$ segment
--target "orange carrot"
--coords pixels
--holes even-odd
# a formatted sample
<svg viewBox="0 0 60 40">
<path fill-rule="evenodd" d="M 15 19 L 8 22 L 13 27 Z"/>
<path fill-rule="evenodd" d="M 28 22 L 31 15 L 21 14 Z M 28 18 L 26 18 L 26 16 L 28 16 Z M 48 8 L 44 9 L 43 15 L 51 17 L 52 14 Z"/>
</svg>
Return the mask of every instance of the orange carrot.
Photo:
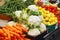
<svg viewBox="0 0 60 40">
<path fill-rule="evenodd" d="M 7 25 L 8 26 L 4 27 L 11 31 L 16 31 L 12 29 L 11 26 Z"/>
<path fill-rule="evenodd" d="M 9 40 L 10 40 L 10 35 L 9 31 L 5 28 L 3 28 L 4 31 L 7 35 Z"/>
<path fill-rule="evenodd" d="M 6 40 L 8 40 L 8 37 L 3 38 Z"/>
<path fill-rule="evenodd" d="M 25 38 L 23 39 L 25 40 L 29 40 L 31 39 Z"/>
<path fill-rule="evenodd" d="M 5 28 L 12 31 L 13 29 L 10 28 L 10 26 L 6 26 Z"/>
<path fill-rule="evenodd" d="M 4 32 L 1 28 L 0 30 L 0 34 L 1 33 L 5 36 L 6 36 L 6 32 L 5 34 Z"/>
<path fill-rule="evenodd" d="M 24 40 L 21 36 L 20 39 L 20 40 Z"/>
<path fill-rule="evenodd" d="M 14 35 L 19 37 L 20 35 L 14 32 L 10 31 L 9 32 Z"/>
<path fill-rule="evenodd" d="M 23 30 L 19 28 L 21 27 L 20 26 L 14 25 L 14 27 L 21 31 Z"/>
<path fill-rule="evenodd" d="M 15 28 L 12 26 L 13 27 L 9 26 L 7 26 L 11 29 L 8 30 L 12 29 L 10 30 L 13 31 L 17 33 L 21 32 Z"/>
<path fill-rule="evenodd" d="M 20 30 L 21 28 L 24 32 L 28 32 L 28 30 L 21 25 L 20 24 L 16 24 L 19 28 L 20 26 Z"/>
<path fill-rule="evenodd" d="M 3 40 L 30 40 L 30 39 L 26 38 L 26 35 L 24 34 L 24 32 L 28 32 L 28 30 L 21 25 L 17 23 L 16 25 L 11 26 L 7 25 L 4 28 L 0 29 L 0 34 L 3 34 L 7 36 L 0 36 L 0 37 L 5 38 Z M 1 40 L 2 40 L 2 39 Z"/>
<path fill-rule="evenodd" d="M 0 37 L 0 40 L 4 40 L 4 37 Z"/>
<path fill-rule="evenodd" d="M 26 35 L 27 34 L 24 34 L 20 36 L 24 38 Z"/>
<path fill-rule="evenodd" d="M 20 28 L 24 31 L 22 32 L 28 32 L 28 30 L 26 28 L 22 27 Z"/>
<path fill-rule="evenodd" d="M 0 33 L 3 33 L 2 29 L 0 29 Z"/>
<path fill-rule="evenodd" d="M 10 36 L 13 37 L 13 34 L 10 33 Z"/>
<path fill-rule="evenodd" d="M 7 28 L 9 27 L 6 27 L 8 30 L 17 34 L 17 32 L 21 34 L 23 33 L 21 32 L 20 31 L 13 27 Z M 12 31 L 15 30 L 16 30 L 18 31 Z M 9 29 L 13 29 L 11 30 Z M 12 34 L 11 36 L 13 36 Z"/>
<path fill-rule="evenodd" d="M 13 32 L 19 33 L 20 31 L 13 27 L 9 27 L 13 30 L 15 31 Z"/>
<path fill-rule="evenodd" d="M 19 27 L 15 25 L 14 28 L 15 28 L 21 32 L 18 32 L 22 34 L 22 29 Z"/>
</svg>

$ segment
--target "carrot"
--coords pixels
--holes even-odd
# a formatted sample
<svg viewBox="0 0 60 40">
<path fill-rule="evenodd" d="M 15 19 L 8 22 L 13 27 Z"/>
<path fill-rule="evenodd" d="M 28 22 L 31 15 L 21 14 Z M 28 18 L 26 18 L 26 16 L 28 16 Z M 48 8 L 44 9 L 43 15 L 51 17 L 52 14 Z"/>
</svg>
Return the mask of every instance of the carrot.
<svg viewBox="0 0 60 40">
<path fill-rule="evenodd" d="M 6 26 L 5 28 L 12 31 L 13 29 L 10 28 L 10 26 Z"/>
<path fill-rule="evenodd" d="M 19 32 L 21 34 L 23 33 L 21 32 L 20 31 L 13 27 L 9 27 L 11 26 L 8 27 L 10 28 L 6 27 L 10 32 L 18 34 L 16 33 Z M 12 30 L 18 30 L 16 31 L 13 32 Z M 13 29 L 11 30 L 9 29 Z M 11 36 L 13 36 L 12 34 Z"/>
<path fill-rule="evenodd" d="M 14 28 L 15 28 L 20 31 L 21 31 L 20 33 L 22 34 L 22 30 L 21 28 L 15 25 Z"/>
<path fill-rule="evenodd" d="M 20 37 L 15 37 L 18 39 L 16 40 L 20 40 Z"/>
<path fill-rule="evenodd" d="M 17 40 L 17 36 L 14 35 L 13 38 L 13 40 Z"/>
<path fill-rule="evenodd" d="M 4 37 L 0 37 L 0 40 L 4 40 Z"/>
<path fill-rule="evenodd" d="M 26 35 L 24 34 L 20 36 L 24 38 Z"/>
<path fill-rule="evenodd" d="M 10 36 L 13 37 L 13 34 L 10 33 Z"/>
<path fill-rule="evenodd" d="M 3 38 L 6 40 L 8 40 L 8 37 Z"/>
<path fill-rule="evenodd" d="M 7 35 L 9 40 L 10 40 L 10 35 L 9 31 L 5 28 L 3 28 L 4 31 Z"/>
<path fill-rule="evenodd" d="M 9 26 L 11 28 L 9 29 L 13 29 L 11 30 L 17 33 L 20 33 L 20 31 L 15 28 L 12 26 L 13 27 Z"/>
<path fill-rule="evenodd" d="M 11 26 L 7 25 L 8 26 L 4 27 L 11 31 L 16 31 L 12 29 Z"/>
<path fill-rule="evenodd" d="M 21 25 L 20 24 L 16 24 L 19 28 L 20 26 L 20 30 L 21 28 L 24 32 L 28 32 L 28 30 Z"/>
<path fill-rule="evenodd" d="M 0 33 L 3 33 L 2 29 L 0 29 Z"/>
<path fill-rule="evenodd" d="M 13 31 L 13 29 L 12 29 L 8 26 L 6 27 L 5 28 L 9 31 Z M 12 36 L 14 35 L 10 33 L 10 36 Z"/>
<path fill-rule="evenodd" d="M 31 39 L 25 38 L 23 39 L 25 40 L 29 40 Z"/>
<path fill-rule="evenodd" d="M 24 31 L 22 32 L 28 32 L 28 30 L 26 28 L 22 27 L 20 28 Z"/>
<path fill-rule="evenodd" d="M 22 31 L 17 29 L 17 26 L 12 26 L 14 27 L 9 26 L 5 28 L 9 29 L 8 30 L 21 34 L 22 34 Z"/>
<path fill-rule="evenodd" d="M 13 31 L 15 32 L 18 33 L 21 32 L 15 28 L 12 26 L 13 27 L 9 26 L 7 26 L 11 29 L 8 30 Z"/>
<path fill-rule="evenodd" d="M 21 36 L 20 39 L 20 40 L 24 40 Z"/>
<path fill-rule="evenodd" d="M 14 35 L 19 37 L 20 35 L 14 32 L 10 31 L 9 32 Z"/>
<path fill-rule="evenodd" d="M 0 30 L 0 34 L 1 33 L 5 36 L 6 36 L 6 32 L 5 34 L 4 32 L 1 28 Z"/>
<path fill-rule="evenodd" d="M 12 40 L 16 40 L 18 39 L 14 39 Z"/>
<path fill-rule="evenodd" d="M 9 25 L 6 25 L 4 28 L 0 29 L 0 34 L 1 34 L 0 37 L 5 38 L 3 40 L 30 40 L 27 38 L 25 36 L 27 35 L 24 34 L 24 32 L 28 32 L 28 30 L 21 25 L 19 24 L 16 24 L 17 25 L 9 26 Z M 7 36 L 1 36 L 3 34 Z M 2 40 L 2 39 L 1 40 Z"/>
<path fill-rule="evenodd" d="M 23 30 L 19 28 L 21 27 L 20 26 L 14 25 L 14 27 L 21 31 Z"/>
</svg>

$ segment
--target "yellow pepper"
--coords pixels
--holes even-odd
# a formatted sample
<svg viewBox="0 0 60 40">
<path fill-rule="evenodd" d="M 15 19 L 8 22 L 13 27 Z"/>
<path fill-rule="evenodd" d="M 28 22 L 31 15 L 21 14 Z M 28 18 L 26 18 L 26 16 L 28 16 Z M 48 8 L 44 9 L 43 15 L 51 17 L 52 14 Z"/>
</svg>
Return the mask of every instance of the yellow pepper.
<svg viewBox="0 0 60 40">
<path fill-rule="evenodd" d="M 54 13 L 52 13 L 48 11 L 41 7 L 37 7 L 40 12 L 42 13 L 43 17 L 43 23 L 47 25 L 52 25 L 56 23 L 57 23 L 57 17 L 55 17 Z"/>
</svg>

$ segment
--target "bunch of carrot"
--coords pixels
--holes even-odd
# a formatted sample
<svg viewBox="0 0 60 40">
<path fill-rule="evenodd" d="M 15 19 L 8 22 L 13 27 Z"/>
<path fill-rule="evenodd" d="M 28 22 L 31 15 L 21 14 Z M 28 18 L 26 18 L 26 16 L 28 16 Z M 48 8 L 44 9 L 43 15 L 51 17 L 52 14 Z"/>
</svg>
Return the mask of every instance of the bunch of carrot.
<svg viewBox="0 0 60 40">
<path fill-rule="evenodd" d="M 7 25 L 3 28 L 0 29 L 0 40 L 31 40 L 26 37 L 26 34 L 23 34 L 28 32 L 28 30 L 19 24 L 18 24 L 11 26 Z"/>
</svg>

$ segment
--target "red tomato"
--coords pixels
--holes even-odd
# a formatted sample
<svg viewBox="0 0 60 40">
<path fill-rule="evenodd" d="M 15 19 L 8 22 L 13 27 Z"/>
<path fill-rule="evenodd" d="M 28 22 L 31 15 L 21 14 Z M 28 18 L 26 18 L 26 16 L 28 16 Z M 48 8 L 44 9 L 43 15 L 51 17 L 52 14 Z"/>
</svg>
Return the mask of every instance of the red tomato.
<svg viewBox="0 0 60 40">
<path fill-rule="evenodd" d="M 50 12 L 53 12 L 51 11 L 53 10 L 49 9 Z"/>
<path fill-rule="evenodd" d="M 58 24 L 60 27 L 60 21 L 59 19 Z"/>
<path fill-rule="evenodd" d="M 54 13 L 57 11 L 53 10 L 51 11 Z"/>
<path fill-rule="evenodd" d="M 60 11 L 57 11 L 55 14 L 58 16 L 60 16 Z"/>
</svg>

